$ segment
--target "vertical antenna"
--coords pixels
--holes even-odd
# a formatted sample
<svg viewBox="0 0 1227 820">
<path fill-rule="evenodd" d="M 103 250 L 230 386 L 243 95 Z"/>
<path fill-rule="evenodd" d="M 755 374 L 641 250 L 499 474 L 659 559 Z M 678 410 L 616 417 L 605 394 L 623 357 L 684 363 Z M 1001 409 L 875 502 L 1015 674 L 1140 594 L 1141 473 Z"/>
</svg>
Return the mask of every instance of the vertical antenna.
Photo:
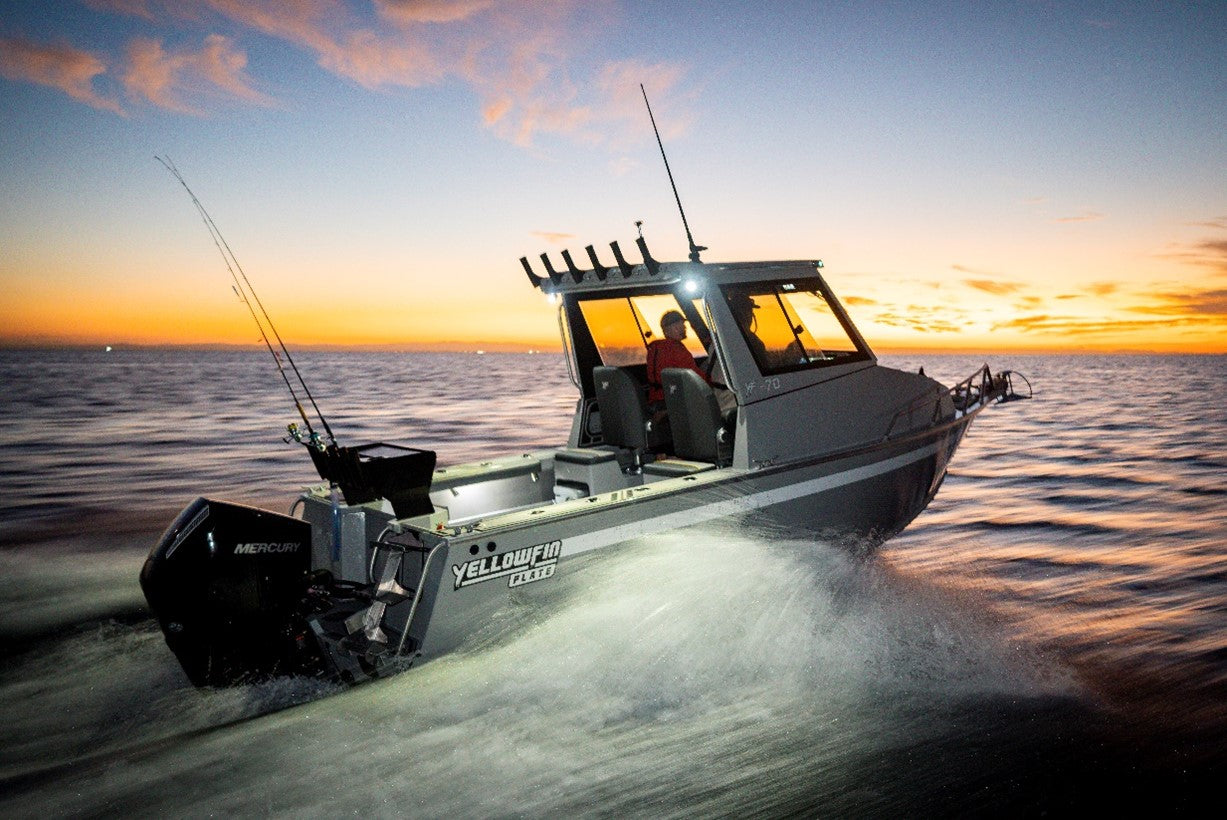
<svg viewBox="0 0 1227 820">
<path fill-rule="evenodd" d="M 643 84 L 641 82 L 640 86 L 658 144 L 681 217 L 689 245 L 689 257 L 691 262 L 700 263 L 700 252 L 708 249 L 704 246 L 698 246 L 694 241 L 685 216 L 684 212 L 661 139 Z"/>
</svg>

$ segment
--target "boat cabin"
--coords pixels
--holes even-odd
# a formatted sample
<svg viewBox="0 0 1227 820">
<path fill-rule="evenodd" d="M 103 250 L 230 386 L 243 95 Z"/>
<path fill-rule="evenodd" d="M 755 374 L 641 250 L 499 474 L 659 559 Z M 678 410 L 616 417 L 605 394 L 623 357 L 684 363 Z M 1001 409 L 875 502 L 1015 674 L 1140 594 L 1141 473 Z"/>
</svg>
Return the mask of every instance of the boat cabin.
<svg viewBox="0 0 1227 820">
<path fill-rule="evenodd" d="M 688 470 L 680 461 L 750 469 L 770 457 L 777 427 L 793 439 L 791 455 L 798 455 L 795 422 L 812 415 L 813 387 L 876 366 L 874 355 L 821 275 L 822 262 L 761 262 L 726 264 L 657 263 L 646 252 L 644 264 L 607 270 L 571 271 L 542 279 L 522 260 L 534 284 L 558 301 L 565 353 L 572 381 L 581 393 L 568 444 L 572 448 L 617 449 L 622 466 L 650 475 Z M 660 318 L 669 310 L 683 313 L 690 328 L 682 342 L 694 357 L 699 373 L 665 371 L 661 378 L 667 412 L 663 415 L 648 408 L 648 345 L 664 336 Z M 802 450 L 814 453 L 822 444 L 817 441 Z M 794 405 L 799 399 L 807 405 L 803 414 Z"/>
</svg>

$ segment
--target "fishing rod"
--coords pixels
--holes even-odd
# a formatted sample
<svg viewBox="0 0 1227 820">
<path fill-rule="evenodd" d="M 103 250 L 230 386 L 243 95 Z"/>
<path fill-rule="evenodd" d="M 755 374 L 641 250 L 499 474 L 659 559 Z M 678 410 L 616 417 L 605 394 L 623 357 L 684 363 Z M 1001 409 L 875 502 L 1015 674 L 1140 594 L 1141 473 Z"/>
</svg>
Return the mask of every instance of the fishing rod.
<svg viewBox="0 0 1227 820">
<path fill-rule="evenodd" d="M 679 210 L 689 245 L 689 258 L 691 262 L 700 263 L 700 252 L 709 248 L 696 245 L 690 230 L 672 173 L 667 158 L 659 132 L 642 82 L 640 88 L 662 156 L 667 173 Z"/>
<path fill-rule="evenodd" d="M 202 219 L 234 282 L 232 288 L 241 301 L 247 306 L 276 365 L 293 399 L 295 406 L 307 429 L 310 446 L 323 450 L 324 446 L 310 421 L 282 363 L 281 356 L 273 346 L 264 326 L 266 322 L 281 351 L 324 428 L 332 447 L 336 448 L 337 442 L 329 425 L 256 292 L 233 252 L 213 220 L 170 158 L 154 157 L 169 171 L 187 192 Z M 295 440 L 302 441 L 294 426 L 290 425 L 290 432 Z M 252 304 L 253 299 L 265 319 L 262 323 Z"/>
</svg>

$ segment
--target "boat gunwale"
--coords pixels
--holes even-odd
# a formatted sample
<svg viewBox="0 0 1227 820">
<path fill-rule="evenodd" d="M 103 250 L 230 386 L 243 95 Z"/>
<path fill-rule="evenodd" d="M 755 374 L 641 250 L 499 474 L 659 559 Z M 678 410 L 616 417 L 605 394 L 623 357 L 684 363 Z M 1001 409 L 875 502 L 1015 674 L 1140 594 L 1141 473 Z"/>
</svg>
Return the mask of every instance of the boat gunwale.
<svg viewBox="0 0 1227 820">
<path fill-rule="evenodd" d="M 918 449 L 917 445 L 939 438 L 959 426 L 966 427 L 988 403 L 984 403 L 971 411 L 926 428 L 898 437 L 862 444 L 836 451 L 753 468 L 719 467 L 711 470 L 563 502 L 550 502 L 503 514 L 517 517 L 535 510 L 552 513 L 537 520 L 554 523 L 584 516 L 597 510 L 604 511 L 648 500 L 636 494 L 651 490 L 653 499 L 660 499 L 686 492 L 700 486 L 734 484 L 745 481 L 776 476 L 788 472 L 864 455 L 889 448 Z M 504 523 L 498 521 L 499 516 L 492 516 L 488 519 L 475 519 L 458 527 L 433 531 L 434 535 L 449 539 L 464 538 L 479 532 L 485 535 L 524 529 L 537 525 L 535 521 L 518 520 Z M 581 501 L 593 503 L 600 501 L 595 507 L 577 504 Z M 574 504 L 574 509 L 563 508 Z"/>
</svg>

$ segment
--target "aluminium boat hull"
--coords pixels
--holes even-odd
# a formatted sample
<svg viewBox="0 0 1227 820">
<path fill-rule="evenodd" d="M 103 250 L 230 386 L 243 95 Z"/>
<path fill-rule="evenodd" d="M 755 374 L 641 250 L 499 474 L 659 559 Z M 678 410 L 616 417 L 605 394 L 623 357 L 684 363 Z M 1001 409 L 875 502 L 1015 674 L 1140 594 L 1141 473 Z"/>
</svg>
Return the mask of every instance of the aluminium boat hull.
<svg viewBox="0 0 1227 820">
<path fill-rule="evenodd" d="M 408 638 L 404 663 L 416 663 L 457 650 L 474 635 L 474 624 L 483 624 L 520 597 L 549 596 L 553 580 L 579 564 L 578 557 L 675 530 L 703 527 L 716 523 L 755 531 L 801 531 L 868 549 L 900 531 L 924 509 L 940 487 L 951 458 L 974 413 L 919 433 L 818 458 L 751 471 L 722 470 L 658 482 L 622 491 L 484 520 L 467 531 L 440 540 L 430 551 L 424 563 L 420 586 L 423 594 L 388 610 L 385 623 L 404 630 Z"/>
</svg>

